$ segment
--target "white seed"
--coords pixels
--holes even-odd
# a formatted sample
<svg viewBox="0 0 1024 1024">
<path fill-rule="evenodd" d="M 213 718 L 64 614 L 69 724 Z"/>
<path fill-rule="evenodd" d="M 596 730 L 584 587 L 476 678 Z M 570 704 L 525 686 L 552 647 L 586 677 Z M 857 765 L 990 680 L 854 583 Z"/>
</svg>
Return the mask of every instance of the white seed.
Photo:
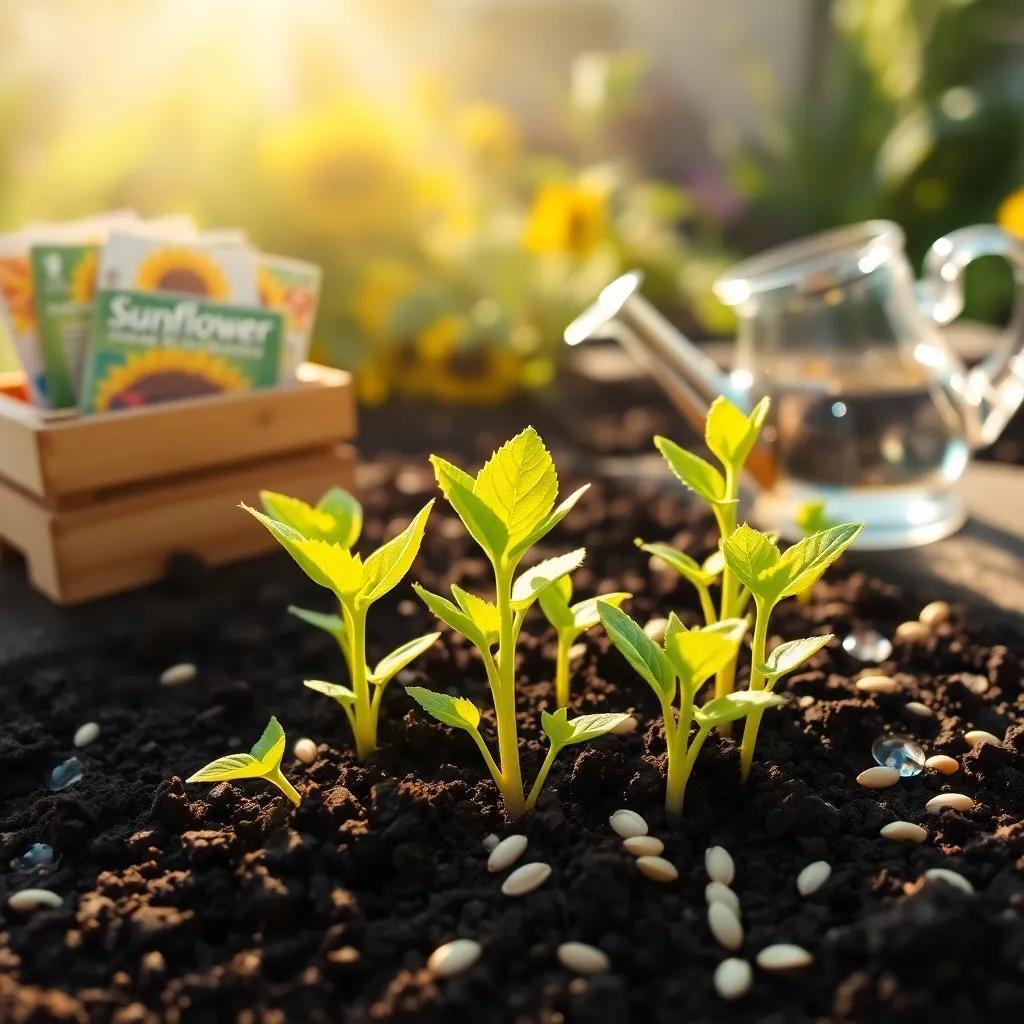
<svg viewBox="0 0 1024 1024">
<path fill-rule="evenodd" d="M 87 722 L 80 726 L 76 731 L 73 738 L 73 743 L 76 748 L 83 748 L 89 745 L 95 741 L 99 735 L 100 731 L 100 727 L 98 723 L 94 722 Z"/>
<path fill-rule="evenodd" d="M 675 881 L 678 877 L 678 871 L 672 863 L 659 856 L 644 855 L 638 858 L 635 862 L 638 870 L 648 878 L 657 882 L 666 883 Z"/>
<path fill-rule="evenodd" d="M 880 828 L 880 836 L 897 841 L 908 842 L 917 844 L 923 842 L 927 837 L 928 833 L 922 826 L 906 821 L 894 821 Z"/>
<path fill-rule="evenodd" d="M 499 838 L 496 834 L 492 833 L 484 837 L 482 844 L 486 850 L 490 851 L 494 849 L 500 842 Z"/>
<path fill-rule="evenodd" d="M 562 965 L 569 970 L 582 974 L 594 974 L 606 972 L 610 967 L 610 960 L 600 949 L 585 943 L 574 941 L 569 941 L 559 945 L 557 949 L 557 956 Z"/>
<path fill-rule="evenodd" d="M 707 849 L 705 853 L 705 867 L 709 878 L 713 881 L 717 881 L 727 886 L 731 885 L 735 875 L 735 867 L 732 857 L 724 847 L 714 846 Z"/>
<path fill-rule="evenodd" d="M 944 882 L 965 892 L 970 893 L 974 893 L 974 888 L 971 882 L 966 878 L 960 874 L 949 869 L 941 868 L 926 869 L 924 874 L 926 879 L 936 881 Z"/>
<path fill-rule="evenodd" d="M 806 709 L 815 704 L 816 698 L 812 695 L 804 695 L 798 698 L 798 706 L 802 709 Z M 743 961 L 739 961 L 744 963 Z"/>
<path fill-rule="evenodd" d="M 450 977 L 461 973 L 474 965 L 478 960 L 483 950 L 479 943 L 471 939 L 457 939 L 439 946 L 428 958 L 427 967 L 435 974 L 441 977 Z"/>
<path fill-rule="evenodd" d="M 889 694 L 894 693 L 900 688 L 898 683 L 893 677 L 882 675 L 868 675 L 855 681 L 855 686 L 859 691 L 867 693 L 880 693 Z"/>
<path fill-rule="evenodd" d="M 526 836 L 519 834 L 513 834 L 498 843 L 491 851 L 487 863 L 488 871 L 493 873 L 503 871 L 509 867 L 522 856 L 528 846 L 528 840 Z"/>
<path fill-rule="evenodd" d="M 576 643 L 570 646 L 568 654 L 570 661 L 576 661 L 585 654 L 587 649 L 585 643 Z"/>
<path fill-rule="evenodd" d="M 714 938 L 722 947 L 735 952 L 741 947 L 743 940 L 743 928 L 737 916 L 725 903 L 716 901 L 709 904 L 707 910 L 708 924 Z"/>
<path fill-rule="evenodd" d="M 311 764 L 317 759 L 317 747 L 314 741 L 306 736 L 297 740 L 293 747 L 293 754 L 299 761 L 305 764 Z"/>
<path fill-rule="evenodd" d="M 639 726 L 638 720 L 632 716 L 628 716 L 610 730 L 611 734 L 616 735 L 627 735 L 636 731 Z"/>
<path fill-rule="evenodd" d="M 160 684 L 168 686 L 173 686 L 183 684 L 191 681 L 197 676 L 197 667 L 191 663 L 180 663 L 169 667 L 162 672 L 160 676 Z"/>
<path fill-rule="evenodd" d="M 900 775 L 896 769 L 885 766 L 875 766 L 862 771 L 856 778 L 857 783 L 864 788 L 873 789 L 882 789 L 891 787 L 899 781 Z"/>
<path fill-rule="evenodd" d="M 930 812 L 938 812 L 945 808 L 949 808 L 960 811 L 967 811 L 972 807 L 974 802 L 972 798 L 964 794 L 956 793 L 942 793 L 931 798 L 926 804 L 926 810 Z"/>
<path fill-rule="evenodd" d="M 968 745 L 973 748 L 987 744 L 1001 745 L 1002 741 L 996 736 L 990 732 L 983 730 L 972 730 L 964 733 L 964 738 Z"/>
<path fill-rule="evenodd" d="M 925 760 L 925 768 L 947 775 L 955 773 L 959 768 L 958 762 L 953 758 L 947 755 L 941 754 L 930 756 Z"/>
<path fill-rule="evenodd" d="M 818 891 L 828 880 L 833 870 L 828 862 L 819 860 L 809 864 L 801 870 L 796 879 L 796 887 L 801 896 L 809 896 Z"/>
<path fill-rule="evenodd" d="M 705 888 L 705 899 L 709 905 L 715 902 L 720 902 L 729 908 L 738 919 L 741 912 L 739 897 L 731 888 L 718 881 L 710 881 Z"/>
<path fill-rule="evenodd" d="M 915 701 L 910 701 L 905 706 L 906 710 L 918 717 L 925 718 L 933 717 L 934 713 L 932 709 L 927 705 L 921 702 Z"/>
<path fill-rule="evenodd" d="M 896 639 L 909 643 L 924 643 L 931 637 L 931 630 L 929 626 L 919 621 L 907 621 L 900 624 L 895 631 L 895 635 Z"/>
<path fill-rule="evenodd" d="M 648 835 L 634 836 L 624 839 L 622 845 L 626 851 L 636 857 L 645 856 L 659 856 L 664 850 L 664 843 L 656 837 Z"/>
<path fill-rule="evenodd" d="M 927 604 L 920 612 L 918 617 L 920 622 L 928 626 L 934 626 L 945 622 L 950 618 L 951 612 L 950 606 L 944 601 L 939 600 Z"/>
<path fill-rule="evenodd" d="M 649 828 L 644 818 L 635 812 L 627 809 L 621 809 L 614 812 L 609 819 L 609 823 L 612 828 L 620 837 L 624 839 L 648 834 Z"/>
<path fill-rule="evenodd" d="M 516 869 L 506 878 L 501 887 L 502 894 L 512 897 L 525 895 L 539 888 L 550 876 L 552 869 L 548 864 L 541 862 L 532 862 Z"/>
<path fill-rule="evenodd" d="M 648 637 L 657 643 L 663 643 L 668 624 L 668 620 L 664 618 L 655 618 L 648 621 L 643 628 Z"/>
<path fill-rule="evenodd" d="M 778 943 L 764 948 L 757 955 L 756 959 L 758 966 L 765 970 L 772 971 L 783 971 L 805 967 L 813 963 L 813 955 L 802 947 L 787 943 Z"/>
<path fill-rule="evenodd" d="M 62 906 L 64 899 L 56 893 L 47 889 L 28 888 L 15 893 L 8 898 L 7 902 L 10 909 L 22 913 L 28 913 L 40 907 L 53 908 L 58 908 Z"/>
<path fill-rule="evenodd" d="M 989 680 L 983 675 L 972 673 L 962 673 L 960 676 L 960 681 L 968 690 L 977 695 L 986 694 L 990 686 Z"/>
<path fill-rule="evenodd" d="M 740 998 L 749 991 L 752 981 L 752 971 L 748 962 L 738 958 L 728 958 L 720 963 L 714 971 L 714 982 L 715 988 L 721 998 L 728 1000 L 734 1000 Z"/>
</svg>

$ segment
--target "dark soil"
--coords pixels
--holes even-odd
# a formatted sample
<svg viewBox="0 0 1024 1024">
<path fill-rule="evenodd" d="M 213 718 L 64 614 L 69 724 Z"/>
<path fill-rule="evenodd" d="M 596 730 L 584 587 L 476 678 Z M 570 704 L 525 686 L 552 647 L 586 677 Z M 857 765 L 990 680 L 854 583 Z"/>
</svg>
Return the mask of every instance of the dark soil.
<svg viewBox="0 0 1024 1024">
<path fill-rule="evenodd" d="M 962 609 L 923 646 L 900 644 L 882 667 L 904 683 L 899 695 L 872 697 L 856 692 L 852 680 L 866 668 L 834 644 L 785 686 L 794 699 L 765 718 L 753 778 L 742 788 L 734 743 L 713 736 L 697 764 L 682 821 L 668 822 L 662 812 L 664 757 L 655 699 L 598 631 L 590 634 L 574 680 L 575 712 L 635 709 L 640 729 L 563 753 L 536 813 L 512 828 L 470 740 L 427 719 L 402 691 L 411 682 L 466 695 L 487 708 L 483 673 L 475 654 L 450 633 L 388 689 L 380 752 L 363 765 L 354 761 L 341 708 L 301 687 L 302 678 L 343 678 L 339 653 L 328 638 L 284 613 L 289 602 L 326 609 L 330 601 L 284 556 L 269 561 L 262 588 L 224 595 L 217 613 L 198 619 L 189 596 L 218 582 L 184 561 L 167 584 L 182 595 L 174 615 L 119 622 L 90 649 L 0 669 L 5 706 L 0 748 L 0 1022 L 46 1022 L 495 1022 L 741 1021 L 1000 1022 L 1024 1019 L 1024 707 L 1020 638 L 973 609 Z M 630 612 L 642 622 L 673 609 L 695 622 L 696 603 L 684 583 L 650 568 L 631 543 L 637 534 L 705 554 L 712 542 L 707 522 L 680 490 L 597 486 L 537 554 L 544 557 L 586 543 L 589 559 L 576 576 L 577 592 L 630 589 Z M 703 850 L 714 842 L 728 847 L 736 862 L 748 960 L 767 943 L 795 942 L 814 952 L 815 965 L 788 977 L 756 972 L 750 995 L 730 1005 L 714 995 L 712 969 L 727 955 L 712 941 L 705 919 Z M 805 607 L 792 602 L 777 611 L 771 632 L 779 639 L 870 625 L 889 635 L 933 597 L 838 567 Z M 308 768 L 287 754 L 284 770 L 305 798 L 298 810 L 260 783 L 184 786 L 181 780 L 217 755 L 249 748 L 273 712 L 294 740 L 306 734 L 319 742 L 319 759 Z M 366 468 L 367 546 L 395 532 L 434 491 L 424 462 L 381 457 Z M 916 735 L 929 753 L 948 752 L 963 764 L 954 777 L 924 775 L 878 793 L 859 788 L 854 776 L 871 764 L 870 742 L 885 731 Z M 551 706 L 552 635 L 534 611 L 521 644 L 521 725 L 524 771 L 530 779 L 543 753 L 537 737 L 540 710 Z M 412 576 L 435 590 L 452 581 L 486 590 L 486 565 L 440 502 Z M 509 900 L 485 868 L 484 836 L 521 830 L 530 837 L 525 859 L 551 863 L 551 878 L 533 894 Z M 609 813 L 625 805 L 645 815 L 681 876 L 662 886 L 642 877 L 608 825 Z M 373 609 L 369 633 L 371 658 L 436 626 L 406 582 Z M 423 966 L 436 945 L 459 936 L 480 940 L 484 956 L 467 974 L 439 982 Z M 89 719 L 101 723 L 101 737 L 81 753 L 86 777 L 64 792 L 48 793 L 44 782 L 52 766 L 72 754 L 75 728 Z M 577 978 L 557 964 L 555 948 L 569 938 L 590 942 L 608 953 L 611 973 Z M 64 896 L 64 907 L 21 916 L 5 907 L 10 891 L 44 885 Z M 39 876 L 7 868 L 35 841 L 54 844 L 60 863 Z M 915 847 L 879 838 L 879 827 L 894 819 L 918 820 L 930 830 L 927 842 Z M 817 858 L 833 864 L 831 881 L 809 899 L 796 894 L 797 871 Z M 969 793 L 976 801 L 969 812 L 924 813 L 925 800 L 943 789 Z M 974 883 L 974 896 L 921 878 L 927 867 L 952 867 Z M 164 667 L 183 660 L 199 665 L 197 680 L 171 689 L 156 682 Z M 1007 735 L 1004 744 L 968 751 L 961 734 L 972 726 Z M 904 710 L 910 698 L 935 708 L 934 719 L 917 719 Z"/>
</svg>

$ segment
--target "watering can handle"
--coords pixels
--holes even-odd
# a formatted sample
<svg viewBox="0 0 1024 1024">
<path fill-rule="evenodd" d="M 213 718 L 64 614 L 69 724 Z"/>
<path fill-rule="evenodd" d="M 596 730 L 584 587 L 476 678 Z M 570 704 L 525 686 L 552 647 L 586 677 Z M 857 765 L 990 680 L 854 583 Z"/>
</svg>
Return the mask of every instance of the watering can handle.
<svg viewBox="0 0 1024 1024">
<path fill-rule="evenodd" d="M 1016 298 L 1011 320 L 994 351 L 980 364 L 968 372 L 958 390 L 965 405 L 971 442 L 975 448 L 986 446 L 996 440 L 1024 399 L 1024 242 L 994 225 L 977 225 L 956 230 L 938 239 L 927 253 L 924 266 L 925 276 L 919 284 L 918 295 L 924 312 L 940 325 L 948 324 L 959 315 L 964 305 L 962 277 L 967 265 L 981 256 L 1000 255 L 1011 265 L 1016 285 Z"/>
</svg>

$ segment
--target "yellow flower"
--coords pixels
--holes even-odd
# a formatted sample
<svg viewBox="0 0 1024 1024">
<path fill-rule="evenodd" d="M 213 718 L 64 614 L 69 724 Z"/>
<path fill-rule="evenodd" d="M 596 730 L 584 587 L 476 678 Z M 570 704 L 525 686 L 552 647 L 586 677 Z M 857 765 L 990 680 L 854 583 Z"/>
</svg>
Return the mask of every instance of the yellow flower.
<svg viewBox="0 0 1024 1024">
<path fill-rule="evenodd" d="M 508 160 L 518 152 L 520 139 L 517 125 L 500 106 L 487 103 L 476 103 L 465 107 L 457 113 L 455 120 L 455 131 L 461 142 L 472 152 L 488 160 L 496 162 Z"/>
<path fill-rule="evenodd" d="M 229 283 L 217 263 L 200 249 L 172 248 L 156 249 L 139 265 L 134 286 L 145 291 L 166 291 L 192 294 L 218 300 L 226 300 L 230 295 Z"/>
<path fill-rule="evenodd" d="M 397 304 L 413 292 L 418 285 L 418 278 L 412 268 L 396 261 L 382 260 L 370 265 L 362 277 L 353 300 L 352 312 L 358 326 L 369 335 L 379 336 L 389 333 L 394 310 Z"/>
<path fill-rule="evenodd" d="M 1009 233 L 1024 239 L 1024 186 L 1006 197 L 1000 205 L 997 216 L 997 220 L 1000 226 Z"/>
<path fill-rule="evenodd" d="M 558 182 L 543 185 L 537 193 L 526 225 L 524 244 L 528 250 L 538 253 L 553 253 L 586 256 L 607 237 L 608 227 L 607 193 L 602 187 L 582 182 Z"/>
<path fill-rule="evenodd" d="M 464 351 L 453 352 L 445 359 L 431 364 L 425 383 L 430 393 L 442 401 L 457 403 L 486 404 L 499 403 L 514 394 L 522 384 L 523 365 L 521 360 L 507 349 L 490 344 L 482 343 Z"/>
<path fill-rule="evenodd" d="M 426 361 L 442 361 L 454 353 L 465 332 L 465 319 L 457 314 L 447 314 L 439 317 L 418 333 L 416 346 L 418 355 Z"/>
</svg>

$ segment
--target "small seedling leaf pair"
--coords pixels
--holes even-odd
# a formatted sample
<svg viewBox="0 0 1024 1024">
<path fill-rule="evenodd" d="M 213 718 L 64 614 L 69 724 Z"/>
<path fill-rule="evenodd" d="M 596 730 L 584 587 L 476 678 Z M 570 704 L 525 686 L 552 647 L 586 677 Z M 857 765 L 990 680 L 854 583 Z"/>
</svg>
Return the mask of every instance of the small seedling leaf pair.
<svg viewBox="0 0 1024 1024">
<path fill-rule="evenodd" d="M 224 756 L 206 765 L 187 779 L 186 783 L 201 782 L 212 783 L 250 778 L 258 778 L 275 785 L 296 807 L 301 803 L 301 797 L 282 774 L 280 768 L 286 742 L 285 732 L 276 718 L 272 716 L 261 737 L 247 754 L 241 753 Z"/>
</svg>

